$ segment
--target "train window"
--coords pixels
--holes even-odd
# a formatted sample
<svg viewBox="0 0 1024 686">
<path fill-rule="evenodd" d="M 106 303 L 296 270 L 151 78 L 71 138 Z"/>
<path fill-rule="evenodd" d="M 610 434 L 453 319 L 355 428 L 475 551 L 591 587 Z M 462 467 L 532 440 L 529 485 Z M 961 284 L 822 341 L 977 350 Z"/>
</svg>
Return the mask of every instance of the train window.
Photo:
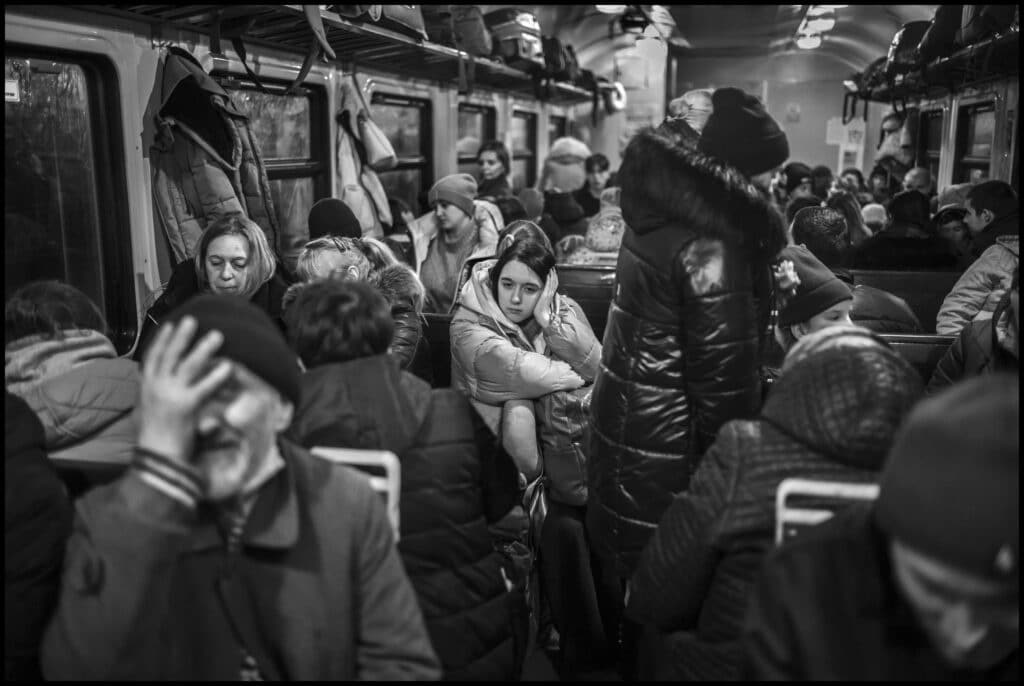
<svg viewBox="0 0 1024 686">
<path fill-rule="evenodd" d="M 119 353 L 126 353 L 134 342 L 137 319 L 123 161 L 121 118 L 116 95 L 116 76 L 111 64 L 99 58 L 60 51 L 44 51 L 7 45 L 5 59 L 5 299 L 17 288 L 34 279 L 58 279 L 79 288 L 99 306 L 107 322 L 110 336 Z"/>
<path fill-rule="evenodd" d="M 419 197 L 433 182 L 431 169 L 429 163 L 431 147 L 431 112 L 428 100 L 375 92 L 371 100 L 374 120 L 392 143 L 398 157 L 398 164 L 394 170 L 379 173 L 379 177 L 388 196 L 403 199 L 416 215 L 421 211 Z"/>
<path fill-rule="evenodd" d="M 476 178 L 478 171 L 477 157 L 480 144 L 495 139 L 495 112 L 493 108 L 461 103 L 458 110 L 458 125 L 456 147 L 459 173 L 468 173 Z"/>
<path fill-rule="evenodd" d="M 990 170 L 993 137 L 995 126 L 995 115 L 994 104 L 989 102 L 960 107 L 959 124 L 956 140 L 956 155 L 954 163 L 954 183 L 960 183 L 987 179 Z"/>
<path fill-rule="evenodd" d="M 933 110 L 922 112 L 919 129 L 920 133 L 917 160 L 918 165 L 929 169 L 933 179 L 938 178 L 939 163 L 942 144 L 942 110 Z"/>
<path fill-rule="evenodd" d="M 251 127 L 267 170 L 271 195 L 282 231 L 286 236 L 304 235 L 309 211 L 315 201 L 329 194 L 329 166 L 327 157 L 326 102 L 324 90 L 319 87 L 307 87 L 295 94 L 285 95 L 285 84 L 264 83 L 269 92 L 258 91 L 251 83 L 232 80 L 223 84 L 236 106 L 250 117 Z"/>
<path fill-rule="evenodd" d="M 510 122 L 511 153 L 512 157 L 512 180 L 513 190 L 517 193 L 525 187 L 531 187 L 536 181 L 537 118 L 535 114 L 514 110 Z"/>
<path fill-rule="evenodd" d="M 559 138 L 563 137 L 567 135 L 567 118 L 562 116 L 550 115 L 548 122 L 548 135 L 549 145 Z"/>
</svg>

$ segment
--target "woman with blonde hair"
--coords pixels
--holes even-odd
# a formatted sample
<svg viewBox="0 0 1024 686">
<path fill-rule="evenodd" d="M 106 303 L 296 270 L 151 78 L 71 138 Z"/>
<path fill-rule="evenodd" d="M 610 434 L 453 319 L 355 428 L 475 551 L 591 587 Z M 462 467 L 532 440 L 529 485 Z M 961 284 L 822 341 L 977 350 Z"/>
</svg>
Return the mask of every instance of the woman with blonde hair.
<svg viewBox="0 0 1024 686">
<path fill-rule="evenodd" d="M 402 369 L 410 371 L 429 382 L 433 381 L 427 342 L 422 336 L 421 316 L 425 297 L 424 287 L 414 272 L 398 260 L 390 248 L 380 240 L 368 237 L 359 238 L 324 236 L 307 243 L 298 257 L 295 272 L 300 281 L 286 292 L 282 306 L 287 310 L 305 284 L 328 278 L 337 278 L 342 280 L 368 282 L 378 290 L 388 302 L 395 325 L 394 335 L 390 350 Z M 285 319 L 290 322 L 290 313 Z"/>
<path fill-rule="evenodd" d="M 218 216 L 209 223 L 201 236 L 193 259 L 183 261 L 175 266 L 170 279 L 161 295 L 149 309 L 143 321 L 135 350 L 135 359 L 139 359 L 149 335 L 156 329 L 167 314 L 193 296 L 202 293 L 242 296 L 265 311 L 280 325 L 281 301 L 288 284 L 277 268 L 277 262 L 263 231 L 256 223 L 239 213 Z"/>
</svg>

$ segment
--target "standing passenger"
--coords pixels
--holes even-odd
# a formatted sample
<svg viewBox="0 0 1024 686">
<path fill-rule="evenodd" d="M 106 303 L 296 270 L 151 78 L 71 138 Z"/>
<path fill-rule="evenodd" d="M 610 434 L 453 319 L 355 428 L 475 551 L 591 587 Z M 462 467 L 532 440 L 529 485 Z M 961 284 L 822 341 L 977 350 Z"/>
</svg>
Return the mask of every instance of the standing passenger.
<svg viewBox="0 0 1024 686">
<path fill-rule="evenodd" d="M 641 131 L 628 145 L 619 174 L 623 218 L 627 226 L 619 253 L 616 275 L 617 285 L 604 337 L 604 352 L 591 403 L 587 525 L 596 552 L 624 586 L 644 546 L 674 496 L 687 490 L 691 474 L 724 421 L 753 416 L 760 404 L 759 343 L 768 326 L 770 262 L 787 241 L 782 220 L 765 193 L 750 182 L 755 177 L 766 177 L 789 156 L 785 135 L 756 99 L 730 87 L 714 93 L 714 110 L 698 143 L 702 152 L 687 149 L 650 130 Z M 606 600 L 621 613 L 622 595 Z"/>
<path fill-rule="evenodd" d="M 283 437 L 299 399 L 300 373 L 297 360 L 272 321 L 254 305 L 239 298 L 203 295 L 178 308 L 156 332 L 146 352 L 139 401 L 139 431 L 134 462 L 121 479 L 82 496 L 68 549 L 59 605 L 42 644 L 43 675 L 48 679 L 125 680 L 292 680 L 433 679 L 441 673 L 414 593 L 397 552 L 382 502 L 366 480 L 347 467 L 321 460 Z"/>
</svg>

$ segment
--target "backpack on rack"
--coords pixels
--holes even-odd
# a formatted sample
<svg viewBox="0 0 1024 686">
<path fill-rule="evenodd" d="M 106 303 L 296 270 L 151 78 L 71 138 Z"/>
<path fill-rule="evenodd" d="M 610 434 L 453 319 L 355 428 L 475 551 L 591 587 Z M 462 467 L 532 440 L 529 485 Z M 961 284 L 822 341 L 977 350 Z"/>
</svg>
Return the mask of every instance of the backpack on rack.
<svg viewBox="0 0 1024 686">
<path fill-rule="evenodd" d="M 550 78 L 570 83 L 579 77 L 579 66 L 571 46 L 565 45 L 556 37 L 542 36 L 542 44 L 545 62 L 545 75 Z"/>
<path fill-rule="evenodd" d="M 896 33 L 891 42 L 885 66 L 885 76 L 891 82 L 897 75 L 909 73 L 921 66 L 921 58 L 918 47 L 932 23 L 924 20 L 905 23 Z"/>
<path fill-rule="evenodd" d="M 490 12 L 484 17 L 487 27 L 491 31 L 495 45 L 495 52 L 507 65 L 532 73 L 545 70 L 545 56 L 539 24 L 534 14 L 513 7 Z"/>
<path fill-rule="evenodd" d="M 926 64 L 940 58 L 947 57 L 955 51 L 956 45 L 955 40 L 957 32 L 961 25 L 963 10 L 963 5 L 938 5 L 933 20 L 921 40 L 918 49 L 922 61 Z"/>
<path fill-rule="evenodd" d="M 964 5 L 961 27 L 956 34 L 954 42 L 957 47 L 966 47 L 985 40 L 995 35 L 1006 32 L 1019 18 L 1019 5 Z"/>
</svg>

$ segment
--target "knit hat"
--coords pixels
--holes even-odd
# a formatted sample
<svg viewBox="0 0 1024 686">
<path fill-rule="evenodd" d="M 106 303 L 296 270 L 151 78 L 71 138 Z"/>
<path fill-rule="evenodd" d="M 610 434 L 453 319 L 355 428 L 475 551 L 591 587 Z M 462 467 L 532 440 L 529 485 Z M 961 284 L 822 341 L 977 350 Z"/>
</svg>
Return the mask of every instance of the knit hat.
<svg viewBox="0 0 1024 686">
<path fill-rule="evenodd" d="M 552 143 L 549 152 L 549 158 L 556 159 L 566 162 L 578 161 L 582 162 L 592 155 L 590 148 L 582 141 L 570 136 L 566 136 L 557 139 Z"/>
<path fill-rule="evenodd" d="M 798 280 L 795 293 L 784 298 L 778 316 L 778 326 L 791 326 L 797 323 L 804 322 L 839 303 L 853 298 L 852 292 L 848 286 L 836 277 L 834 273 L 819 260 L 803 245 L 785 247 L 779 254 L 779 262 L 791 261 Z M 780 291 L 785 291 L 787 285 L 782 282 L 779 286 Z"/>
<path fill-rule="evenodd" d="M 732 166 L 748 177 L 768 171 L 782 164 L 789 156 L 789 148 L 786 136 L 758 99 L 737 88 L 722 88 L 715 91 L 712 97 L 713 110 L 704 127 L 698 146 L 699 150 Z"/>
<path fill-rule="evenodd" d="M 870 203 L 863 206 L 861 209 L 862 218 L 866 224 L 884 224 L 887 219 L 887 211 L 883 205 L 876 203 Z"/>
<path fill-rule="evenodd" d="M 208 331 L 219 330 L 225 339 L 215 355 L 238 362 L 264 380 L 297 406 L 300 398 L 300 371 L 296 355 L 289 347 L 279 329 L 265 312 L 247 300 L 238 296 L 205 294 L 191 298 L 169 314 L 167 321 L 176 323 L 188 314 L 197 321 L 197 329 L 192 342 L 198 342 Z"/>
<path fill-rule="evenodd" d="M 878 525 L 891 536 L 914 549 L 961 570 L 991 579 L 1019 583 L 1019 380 L 1015 373 L 977 376 L 918 404 L 894 439 L 881 479 L 875 514 Z"/>
<path fill-rule="evenodd" d="M 966 206 L 966 198 L 967 194 L 974 186 L 969 183 L 963 183 L 950 186 L 944 189 L 937 195 L 937 206 L 941 208 L 949 205 Z"/>
<path fill-rule="evenodd" d="M 362 227 L 352 211 L 344 202 L 336 198 L 325 198 L 315 202 L 308 214 L 309 240 L 325 236 L 334 236 L 356 238 L 362 237 Z"/>
<path fill-rule="evenodd" d="M 434 184 L 428 195 L 428 202 L 432 208 L 440 200 L 456 206 L 464 212 L 469 217 L 475 217 L 474 199 L 477 195 L 477 182 L 471 175 L 463 173 L 447 175 Z"/>
<path fill-rule="evenodd" d="M 812 171 L 808 165 L 800 162 L 788 163 L 783 169 L 786 177 L 785 189 L 788 195 L 803 183 L 807 183 L 811 181 Z"/>
</svg>

